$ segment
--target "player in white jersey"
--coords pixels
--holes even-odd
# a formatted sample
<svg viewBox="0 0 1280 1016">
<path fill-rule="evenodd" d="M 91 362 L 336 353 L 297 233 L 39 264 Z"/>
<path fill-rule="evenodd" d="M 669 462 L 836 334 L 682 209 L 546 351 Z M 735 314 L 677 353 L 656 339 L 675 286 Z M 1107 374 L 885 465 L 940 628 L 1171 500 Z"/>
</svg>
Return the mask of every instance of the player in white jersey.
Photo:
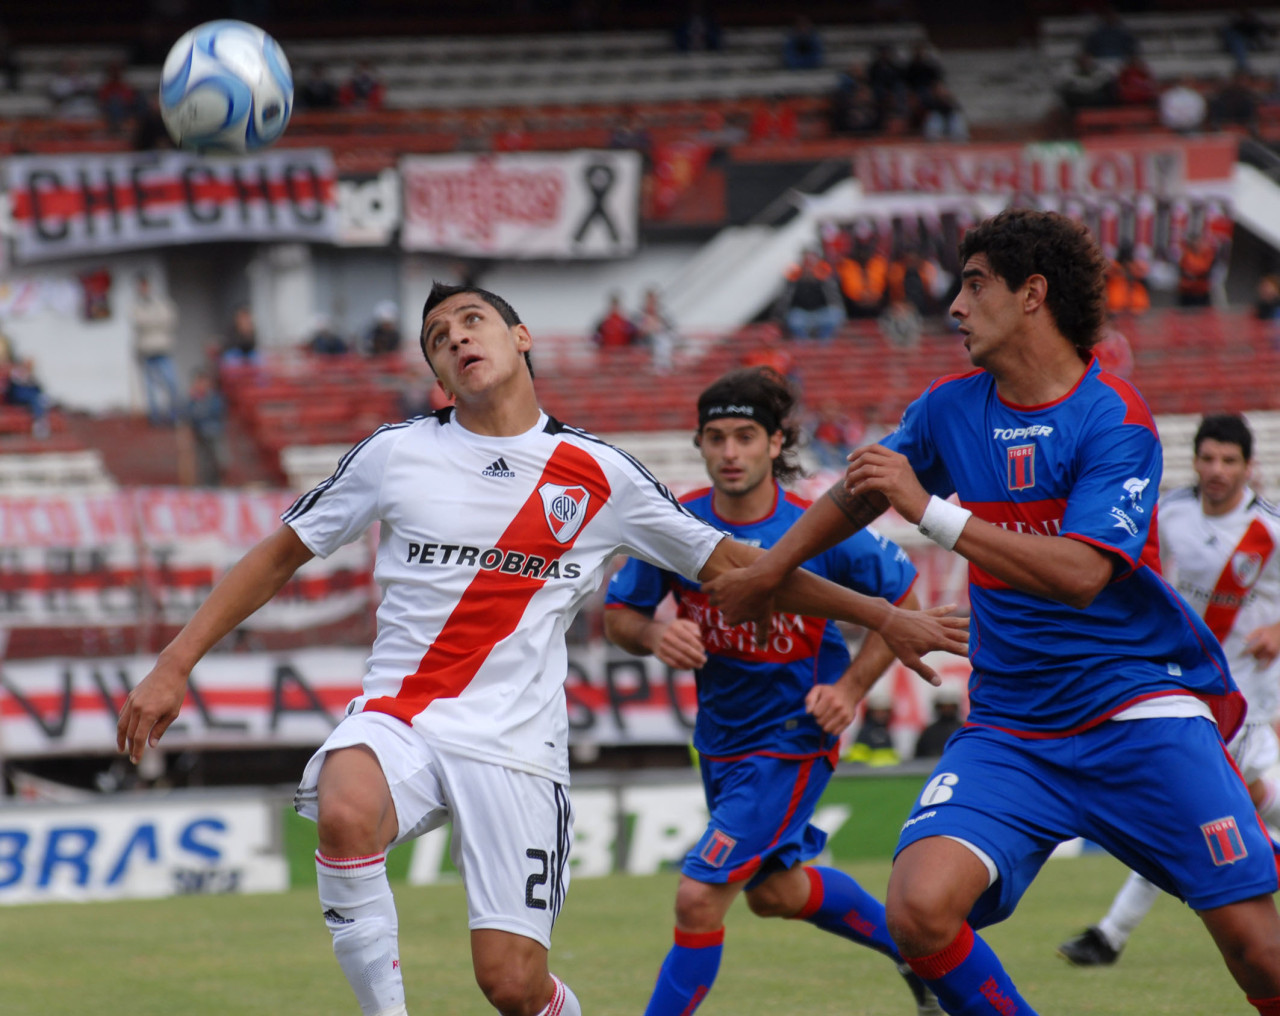
<svg viewBox="0 0 1280 1016">
<path fill-rule="evenodd" d="M 384 861 L 387 848 L 452 820 L 452 851 L 467 891 L 474 973 L 488 1001 L 505 1016 L 576 1016 L 580 1003 L 546 965 L 551 931 L 564 897 L 572 822 L 568 796 L 565 630 L 616 552 L 636 556 L 691 578 L 706 580 L 758 555 L 689 513 L 629 455 L 548 417 L 538 408 L 528 353 L 533 339 L 506 300 L 481 289 L 435 285 L 424 307 L 421 348 L 455 407 L 381 429 L 345 455 L 333 475 L 293 504 L 280 527 L 232 568 L 123 704 L 117 744 L 136 764 L 178 716 L 192 667 L 215 643 L 272 596 L 313 555 L 325 556 L 380 522 L 375 578 L 383 590 L 376 638 L 358 699 L 305 769 L 295 805 L 318 826 L 317 872 L 320 900 L 335 952 L 365 1016 L 406 1014 L 397 938 L 397 919 Z M 904 663 L 937 680 L 920 656 L 934 649 L 964 652 L 968 621 L 901 609 L 803 574 L 788 587 L 780 608 L 848 620 L 876 629 Z"/>
<path fill-rule="evenodd" d="M 1166 576 L 1206 622 L 1226 652 L 1232 674 L 1248 703 L 1246 722 L 1228 746 L 1262 819 L 1272 828 L 1280 828 L 1280 787 L 1265 774 L 1280 761 L 1280 746 L 1273 726 L 1280 701 L 1280 515 L 1275 506 L 1259 497 L 1248 485 L 1254 437 L 1243 417 L 1225 414 L 1204 417 L 1194 437 L 1194 464 L 1198 485 L 1169 493 L 1159 501 L 1159 538 Z M 1077 967 L 1114 964 L 1129 938 L 1159 896 L 1160 889 L 1137 873 L 1131 873 L 1104 919 L 1059 946 L 1058 953 Z"/>
</svg>

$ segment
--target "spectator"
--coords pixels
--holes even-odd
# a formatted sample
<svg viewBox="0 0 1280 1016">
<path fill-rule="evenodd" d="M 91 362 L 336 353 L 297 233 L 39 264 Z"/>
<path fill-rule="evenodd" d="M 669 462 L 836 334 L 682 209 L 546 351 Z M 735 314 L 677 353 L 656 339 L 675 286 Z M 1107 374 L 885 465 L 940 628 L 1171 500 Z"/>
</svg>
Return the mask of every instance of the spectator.
<svg viewBox="0 0 1280 1016">
<path fill-rule="evenodd" d="M 761 327 L 757 333 L 757 344 L 742 356 L 741 364 L 745 367 L 764 367 L 789 380 L 798 391 L 800 388 L 799 379 L 794 370 L 794 360 L 791 354 L 782 343 L 782 334 L 776 326 L 769 324 Z"/>
<path fill-rule="evenodd" d="M 890 304 L 909 303 L 921 317 L 928 316 L 932 311 L 933 300 L 940 286 L 940 275 L 938 267 L 929 259 L 923 257 L 916 247 L 904 247 L 899 256 L 888 267 L 886 281 Z"/>
<path fill-rule="evenodd" d="M 1185 77 L 1159 95 L 1158 106 L 1161 125 L 1171 130 L 1189 132 L 1199 129 L 1203 124 L 1207 116 L 1208 106 L 1204 97 L 1194 86 L 1193 79 Z"/>
<path fill-rule="evenodd" d="M 1253 89 L 1251 79 L 1246 72 L 1236 71 L 1229 80 L 1209 101 L 1209 118 L 1212 126 L 1238 125 L 1251 129 L 1255 124 L 1258 102 L 1258 97 Z"/>
<path fill-rule="evenodd" d="M 366 61 L 357 64 L 350 79 L 339 89 L 339 105 L 344 108 L 363 108 L 374 110 L 381 109 L 384 93 L 384 87 L 375 70 Z"/>
<path fill-rule="evenodd" d="M 1067 71 L 1058 79 L 1057 92 L 1070 113 L 1082 108 L 1092 108 L 1112 105 L 1115 101 L 1115 75 L 1111 70 L 1100 64 L 1087 52 L 1081 51 L 1076 55 Z"/>
<path fill-rule="evenodd" d="M 846 458 L 852 447 L 851 434 L 854 424 L 836 401 L 830 400 L 823 404 L 813 424 L 810 437 L 810 444 L 821 469 L 842 472 L 846 466 Z"/>
<path fill-rule="evenodd" d="M 1100 23 L 1083 40 L 1083 51 L 1097 60 L 1108 60 L 1125 61 L 1135 56 L 1138 52 L 1138 41 L 1136 36 L 1123 22 L 1118 14 L 1113 10 L 1107 10 L 1102 16 Z"/>
<path fill-rule="evenodd" d="M 879 318 L 877 324 L 881 333 L 891 346 L 898 349 L 912 349 L 919 345 L 923 330 L 923 319 L 917 308 L 906 299 L 891 299 L 889 304 Z"/>
<path fill-rule="evenodd" d="M 1206 307 L 1211 305 L 1212 272 L 1216 261 L 1216 251 L 1204 232 L 1200 231 L 1190 235 L 1184 240 L 1178 263 L 1177 303 L 1182 307 Z"/>
<path fill-rule="evenodd" d="M 1151 306 L 1147 277 L 1149 268 L 1146 262 L 1136 257 L 1132 244 L 1124 244 L 1109 265 L 1106 280 L 1106 299 L 1108 312 L 1113 315 L 1142 314 Z"/>
<path fill-rule="evenodd" d="M 884 300 L 887 282 L 888 260 L 871 242 L 859 241 L 849 255 L 841 258 L 836 265 L 836 272 L 844 304 L 846 315 L 850 318 L 870 318 L 878 315 Z"/>
<path fill-rule="evenodd" d="M 297 107 L 301 110 L 328 110 L 337 108 L 340 103 L 338 87 L 326 76 L 323 64 L 313 63 L 309 67 L 305 77 L 300 80 L 295 94 Z"/>
<path fill-rule="evenodd" d="M 1238 70 L 1249 70 L 1249 53 L 1270 50 L 1276 33 L 1273 27 L 1261 19 L 1255 11 L 1242 8 L 1222 29 L 1222 37 L 1224 48 L 1234 58 Z"/>
<path fill-rule="evenodd" d="M 149 422 L 154 426 L 176 423 L 179 409 L 179 387 L 173 356 L 178 316 L 176 304 L 165 295 L 154 292 L 149 277 L 141 272 L 136 275 L 134 300 L 131 315 L 134 338 L 134 350 L 142 369 Z"/>
<path fill-rule="evenodd" d="M 216 487 L 221 485 L 225 458 L 225 443 L 226 405 L 207 371 L 199 369 L 192 374 L 185 414 L 194 453 L 195 478 L 197 485 L 204 487 Z"/>
<path fill-rule="evenodd" d="M 260 362 L 257 347 L 256 327 L 250 307 L 246 304 L 240 304 L 234 311 L 230 330 L 222 345 L 220 357 L 222 363 L 229 366 L 255 366 Z"/>
<path fill-rule="evenodd" d="M 399 326 L 399 313 L 397 304 L 389 299 L 376 304 L 373 322 L 365 337 L 364 349 L 367 354 L 374 357 L 397 353 L 400 349 L 402 338 Z"/>
<path fill-rule="evenodd" d="M 797 18 L 793 26 L 784 39 L 782 54 L 782 65 L 789 70 L 816 70 L 822 67 L 825 59 L 824 44 L 820 33 L 808 17 L 802 15 Z"/>
<path fill-rule="evenodd" d="M 1280 278 L 1273 274 L 1268 274 L 1261 277 L 1257 285 L 1254 307 L 1254 315 L 1256 319 L 1263 321 L 1275 321 L 1280 318 Z"/>
<path fill-rule="evenodd" d="M 915 747 L 914 758 L 929 758 L 941 756 L 942 750 L 950 736 L 963 726 L 960 711 L 962 694 L 954 684 L 944 683 L 935 693 L 933 705 L 935 719 L 922 730 Z"/>
<path fill-rule="evenodd" d="M 831 129 L 833 133 L 860 136 L 878 134 L 884 129 L 884 112 L 881 106 L 877 103 L 861 67 L 854 65 L 843 73 L 831 98 Z"/>
<path fill-rule="evenodd" d="M 719 51 L 723 45 L 722 31 L 716 18 L 700 0 L 692 0 L 688 16 L 674 29 L 674 46 L 680 52 Z"/>
<path fill-rule="evenodd" d="M 890 46 L 882 44 L 877 47 L 874 57 L 867 68 L 867 80 L 876 102 L 886 117 L 901 113 L 905 106 L 905 94 L 906 90 L 902 69 L 899 65 Z"/>
<path fill-rule="evenodd" d="M 914 45 L 911 59 L 902 71 L 902 80 L 909 92 L 922 99 L 930 95 L 935 85 L 943 82 L 944 72 L 941 64 L 926 42 L 919 42 Z"/>
<path fill-rule="evenodd" d="M 843 757 L 848 761 L 876 767 L 895 765 L 901 761 L 894 745 L 890 728 L 893 710 L 891 695 L 877 686 L 866 696 L 863 720 L 856 736 Z"/>
<path fill-rule="evenodd" d="M 331 316 L 321 313 L 314 316 L 311 336 L 307 342 L 306 347 L 311 353 L 323 356 L 341 356 L 350 352 L 350 346 L 346 339 L 334 329 Z"/>
<path fill-rule="evenodd" d="M 652 351 L 654 371 L 660 374 L 669 373 L 673 366 L 674 353 L 679 343 L 678 335 L 674 325 L 662 307 L 658 290 L 651 288 L 645 292 L 642 308 L 635 321 L 634 342 L 648 345 Z"/>
<path fill-rule="evenodd" d="M 147 103 L 138 90 L 126 81 L 123 75 L 123 67 L 117 63 L 111 65 L 107 72 L 107 76 L 97 91 L 97 103 L 111 130 L 119 131 L 128 120 L 141 116 L 146 112 Z"/>
<path fill-rule="evenodd" d="M 47 88 L 49 96 L 54 103 L 58 117 L 69 119 L 88 119 L 98 115 L 97 89 L 92 78 L 84 72 L 78 60 L 68 56 L 49 80 Z"/>
<path fill-rule="evenodd" d="M 969 135 L 967 121 L 962 109 L 946 84 L 938 80 L 932 86 L 928 94 L 919 99 L 918 109 L 921 120 L 921 130 L 924 138 L 931 141 L 944 140 L 967 142 Z"/>
<path fill-rule="evenodd" d="M 815 251 L 808 250 L 803 253 L 801 262 L 787 270 L 784 287 L 778 299 L 776 315 L 792 339 L 814 338 L 824 342 L 829 341 L 844 319 L 842 299 L 831 268 Z"/>
<path fill-rule="evenodd" d="M 748 140 L 753 143 L 770 142 L 791 142 L 796 140 L 799 128 L 797 115 L 794 108 L 777 97 L 756 103 L 748 129 Z"/>
<path fill-rule="evenodd" d="M 41 439 L 47 438 L 50 433 L 49 413 L 53 405 L 36 376 L 34 361 L 30 358 L 17 358 L 9 365 L 5 381 L 4 402 L 24 408 L 32 415 L 32 436 Z"/>
<path fill-rule="evenodd" d="M 1158 82 L 1145 61 L 1135 55 L 1122 66 L 1115 79 L 1115 91 L 1118 102 L 1122 105 L 1145 105 L 1155 102 L 1159 94 Z"/>
<path fill-rule="evenodd" d="M 598 348 L 605 349 L 620 348 L 632 345 L 636 338 L 636 326 L 623 311 L 621 294 L 616 292 L 610 295 L 608 309 L 605 315 L 596 325 L 593 331 L 593 341 Z"/>
</svg>

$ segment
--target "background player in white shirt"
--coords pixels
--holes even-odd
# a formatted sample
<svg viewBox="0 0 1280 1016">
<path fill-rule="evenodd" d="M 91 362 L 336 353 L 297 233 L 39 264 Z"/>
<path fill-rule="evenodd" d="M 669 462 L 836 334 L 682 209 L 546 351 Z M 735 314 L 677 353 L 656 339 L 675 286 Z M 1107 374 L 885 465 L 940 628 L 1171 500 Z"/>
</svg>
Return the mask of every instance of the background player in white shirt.
<svg viewBox="0 0 1280 1016">
<path fill-rule="evenodd" d="M 333 476 L 303 496 L 284 514 L 284 524 L 230 570 L 123 705 L 117 744 L 136 764 L 179 714 L 191 669 L 212 646 L 266 601 L 314 554 L 326 555 L 380 522 L 375 579 L 383 589 L 377 634 L 359 697 L 305 770 L 295 805 L 318 823 L 318 892 L 337 958 L 366 1016 L 406 1014 L 397 942 L 397 920 L 384 861 L 387 848 L 452 820 L 452 852 L 466 885 L 475 977 L 490 1003 L 505 1016 L 574 1016 L 582 1011 L 574 994 L 547 970 L 550 933 L 566 889 L 572 811 L 568 801 L 565 629 L 615 553 L 628 553 L 690 577 L 708 579 L 757 555 L 686 512 L 630 455 L 548 417 L 538 407 L 528 355 L 533 338 L 507 302 L 485 290 L 436 285 L 425 303 L 421 345 L 441 385 L 457 404 L 430 416 L 384 427 L 344 456 Z M 876 629 L 904 663 L 936 681 L 920 656 L 935 649 L 964 652 L 968 621 L 912 611 L 798 573 L 779 603 L 787 610 L 848 620 Z"/>
<path fill-rule="evenodd" d="M 1265 774 L 1280 761 L 1280 746 L 1273 726 L 1280 696 L 1280 513 L 1247 485 L 1253 456 L 1253 435 L 1243 417 L 1229 413 L 1204 417 L 1194 437 L 1194 464 L 1198 485 L 1171 492 L 1159 501 L 1159 535 L 1166 576 L 1209 625 L 1226 652 L 1232 674 L 1249 704 L 1245 723 L 1229 746 L 1260 816 L 1271 828 L 1280 828 L 1280 788 Z M 1075 966 L 1111 965 L 1161 893 L 1157 885 L 1132 872 L 1103 920 L 1059 946 L 1058 953 Z"/>
</svg>

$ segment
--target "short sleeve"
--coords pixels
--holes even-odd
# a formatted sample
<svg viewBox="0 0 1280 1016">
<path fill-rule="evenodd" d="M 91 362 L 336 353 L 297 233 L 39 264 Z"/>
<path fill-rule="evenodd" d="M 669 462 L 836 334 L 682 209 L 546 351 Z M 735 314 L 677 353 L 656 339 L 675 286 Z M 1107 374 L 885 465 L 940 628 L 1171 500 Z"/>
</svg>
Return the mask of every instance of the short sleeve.
<svg viewBox="0 0 1280 1016">
<path fill-rule="evenodd" d="M 695 581 L 716 546 L 727 535 L 682 506 L 665 486 L 659 482 L 641 466 L 624 456 L 612 488 L 620 550 L 659 567 Z"/>
<path fill-rule="evenodd" d="M 943 463 L 931 433 L 930 422 L 930 406 L 935 391 L 931 388 L 909 404 L 897 429 L 878 442 L 886 447 L 903 455 L 908 459 L 918 479 L 927 492 L 945 499 L 955 492 L 955 487 Z"/>
<path fill-rule="evenodd" d="M 651 615 L 665 597 L 669 588 L 668 573 L 644 561 L 630 557 L 623 567 L 614 574 L 609 583 L 606 594 L 606 606 L 626 606 Z"/>
<path fill-rule="evenodd" d="M 1162 472 L 1162 456 L 1159 441 L 1151 429 L 1141 424 L 1121 424 L 1117 426 L 1096 425 L 1079 449 L 1080 469 L 1064 514 L 1062 535 L 1070 535 L 1123 557 L 1132 569 L 1147 552 Z"/>
<path fill-rule="evenodd" d="M 389 456 L 399 436 L 399 430 L 381 429 L 350 450 L 340 461 L 334 474 L 298 499 L 282 516 L 282 521 L 289 525 L 308 548 L 319 557 L 327 557 L 340 547 L 360 537 L 379 516 L 381 483 Z"/>
<path fill-rule="evenodd" d="M 842 585 L 864 595 L 881 597 L 896 604 L 908 593 L 917 576 L 917 570 L 904 550 L 895 543 L 874 530 L 869 528 L 861 530 L 830 550 L 832 569 L 828 577 Z"/>
</svg>

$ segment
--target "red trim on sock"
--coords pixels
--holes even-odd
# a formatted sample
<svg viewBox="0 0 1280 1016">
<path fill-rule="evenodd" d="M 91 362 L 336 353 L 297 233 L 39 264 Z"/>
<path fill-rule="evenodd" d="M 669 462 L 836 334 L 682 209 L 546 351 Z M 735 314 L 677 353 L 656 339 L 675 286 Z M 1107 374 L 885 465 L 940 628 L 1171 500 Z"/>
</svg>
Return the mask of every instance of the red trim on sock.
<svg viewBox="0 0 1280 1016">
<path fill-rule="evenodd" d="M 1276 996 L 1268 999 L 1247 998 L 1248 1002 L 1257 1009 L 1262 1016 L 1280 1016 L 1280 996 Z"/>
<path fill-rule="evenodd" d="M 676 945 L 686 948 L 708 948 L 722 945 L 725 937 L 725 929 L 722 925 L 718 930 L 707 933 L 690 933 L 681 931 L 678 927 L 674 930 L 674 940 Z"/>
<path fill-rule="evenodd" d="M 821 908 L 824 897 L 824 884 L 820 874 L 814 867 L 802 868 L 808 879 L 809 885 L 809 896 L 805 904 L 792 918 L 798 920 L 806 920 L 812 916 Z"/>
<path fill-rule="evenodd" d="M 367 855 L 348 858 L 335 858 L 324 855 L 318 849 L 314 855 L 317 863 L 329 868 L 341 870 L 346 870 L 377 865 L 385 861 L 385 854 Z"/>
<path fill-rule="evenodd" d="M 966 922 L 953 942 L 941 950 L 933 954 L 921 957 L 904 957 L 905 961 L 916 974 L 926 981 L 937 980 L 949 973 L 962 963 L 968 956 L 972 950 L 974 942 L 974 932 L 970 925 Z"/>
<path fill-rule="evenodd" d="M 696 1010 L 709 992 L 709 986 L 704 985 L 700 985 L 695 992 L 686 1008 L 681 1012 L 680 1016 L 691 1016 Z"/>
<path fill-rule="evenodd" d="M 553 974 L 549 974 L 553 982 L 553 994 L 547 1005 L 539 1016 L 561 1016 L 566 1000 L 566 991 L 562 982 Z"/>
</svg>

